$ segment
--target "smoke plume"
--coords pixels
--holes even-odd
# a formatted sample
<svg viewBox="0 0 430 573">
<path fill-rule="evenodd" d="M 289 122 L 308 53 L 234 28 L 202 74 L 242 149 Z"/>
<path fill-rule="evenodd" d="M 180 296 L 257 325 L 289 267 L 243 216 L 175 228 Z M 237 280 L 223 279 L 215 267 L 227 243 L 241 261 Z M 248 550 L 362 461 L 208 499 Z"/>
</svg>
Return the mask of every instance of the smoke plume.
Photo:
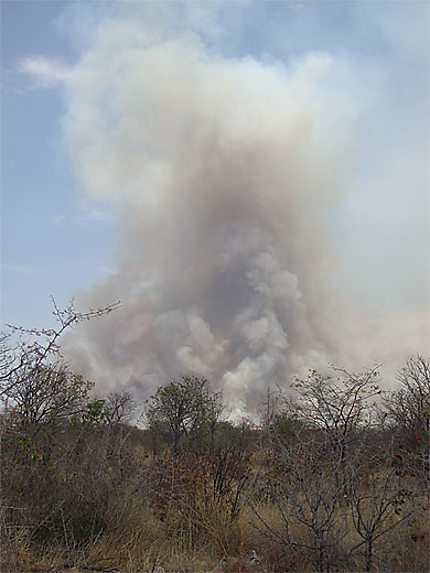
<svg viewBox="0 0 430 573">
<path fill-rule="evenodd" d="M 80 298 L 81 305 L 97 307 L 120 298 L 124 306 L 109 317 L 81 328 L 67 343 L 67 355 L 78 368 L 105 389 L 127 386 L 147 393 L 171 378 L 188 372 L 208 377 L 236 413 L 254 409 L 269 385 L 285 383 L 293 374 L 337 360 L 350 361 L 357 331 L 352 325 L 354 312 L 335 284 L 339 258 L 336 246 L 336 214 L 355 181 L 356 157 L 361 145 L 353 126 L 360 112 L 360 102 L 336 80 L 338 61 L 328 54 L 316 53 L 284 61 L 226 57 L 208 48 L 198 34 L 186 33 L 164 37 L 124 22 L 108 21 L 101 28 L 75 70 L 68 86 L 68 112 L 65 129 L 75 174 L 87 196 L 108 202 L 117 213 L 119 236 L 111 273 Z M 354 348 L 356 363 L 369 356 Z"/>
</svg>

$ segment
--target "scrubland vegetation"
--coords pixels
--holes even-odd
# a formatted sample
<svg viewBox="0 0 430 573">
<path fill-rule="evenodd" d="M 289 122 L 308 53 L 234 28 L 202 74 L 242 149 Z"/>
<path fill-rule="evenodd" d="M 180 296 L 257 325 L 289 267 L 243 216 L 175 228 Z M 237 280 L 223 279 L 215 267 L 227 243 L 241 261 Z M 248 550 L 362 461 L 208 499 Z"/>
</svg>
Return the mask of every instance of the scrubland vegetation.
<svg viewBox="0 0 430 573">
<path fill-rule="evenodd" d="M 91 384 L 70 370 L 58 354 L 57 339 L 62 328 L 93 316 L 76 314 L 72 307 L 58 313 L 60 330 L 34 332 L 32 343 L 3 336 L 1 367 L 2 420 L 2 571 L 57 571 L 75 567 L 106 571 L 138 572 L 143 571 L 427 571 L 429 563 L 428 506 L 429 486 L 430 362 L 418 354 L 409 359 L 399 374 L 393 390 L 381 392 L 376 368 L 356 374 L 335 368 L 323 373 L 311 371 L 305 380 L 295 380 L 285 394 L 277 389 L 270 391 L 261 407 L 259 423 L 228 421 L 228 407 L 207 380 L 189 375 L 162 386 L 144 405 L 136 404 L 126 391 L 95 398 Z M 141 428 L 132 423 L 141 407 L 144 414 Z"/>
</svg>

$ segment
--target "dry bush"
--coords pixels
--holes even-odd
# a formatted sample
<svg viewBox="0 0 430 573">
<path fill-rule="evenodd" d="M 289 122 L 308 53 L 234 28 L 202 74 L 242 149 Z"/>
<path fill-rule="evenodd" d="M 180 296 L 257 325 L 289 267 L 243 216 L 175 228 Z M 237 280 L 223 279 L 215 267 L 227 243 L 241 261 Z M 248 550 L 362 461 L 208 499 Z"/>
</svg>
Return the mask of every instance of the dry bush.
<svg viewBox="0 0 430 573">
<path fill-rule="evenodd" d="M 390 570 L 393 565 L 386 558 L 382 549 L 394 532 L 423 511 L 421 500 L 423 489 L 417 473 L 393 466 L 391 452 L 375 446 L 380 433 L 374 421 L 372 398 L 381 393 L 375 383 L 376 370 L 367 371 L 361 375 L 351 375 L 341 369 L 341 377 L 323 376 L 313 370 L 307 379 L 296 384 L 297 397 L 294 403 L 287 402 L 285 412 L 274 410 L 274 401 L 270 401 L 265 429 L 268 435 L 265 441 L 267 458 L 262 476 L 265 488 L 257 487 L 249 503 L 257 519 L 255 526 L 269 544 L 279 546 L 285 570 L 298 571 Z M 260 511 L 259 507 L 264 500 L 278 513 L 278 518 L 268 520 Z"/>
<path fill-rule="evenodd" d="M 397 529 L 392 531 L 381 544 L 380 553 L 380 568 L 385 571 L 404 572 L 406 567 L 408 572 L 421 572 L 427 570 L 430 563 L 430 533 L 430 525 L 429 512 L 425 511 L 419 515 L 405 522 Z"/>
<path fill-rule="evenodd" d="M 124 438 L 113 434 L 110 428 L 70 428 L 47 435 L 41 433 L 34 438 L 24 439 L 22 435 L 9 435 L 3 440 L 2 479 L 4 518 L 8 529 L 24 527 L 31 547 L 39 549 L 34 551 L 34 560 L 42 547 L 58 547 L 64 561 L 69 562 L 80 558 L 107 532 L 121 526 L 121 522 L 127 519 L 128 514 L 135 501 L 130 494 L 134 489 L 138 465 L 134 453 L 124 445 Z"/>
<path fill-rule="evenodd" d="M 182 456 L 177 455 L 172 457 L 155 459 L 149 468 L 146 477 L 145 490 L 149 492 L 149 504 L 154 513 L 165 525 L 171 533 L 171 537 L 179 541 L 179 545 L 192 552 L 200 544 L 209 542 L 216 553 L 226 553 L 234 542 L 235 525 L 242 509 L 242 499 L 249 477 L 248 455 L 233 449 L 228 449 L 216 455 Z"/>
<path fill-rule="evenodd" d="M 17 571 L 27 567 L 31 564 L 32 557 L 31 554 L 28 528 L 17 525 L 11 525 L 2 518 L 1 529 L 1 541 L 0 564 L 0 571 L 7 573 Z M 6 510 L 12 508 L 2 508 L 2 513 Z"/>
<path fill-rule="evenodd" d="M 107 428 L 70 428 L 46 442 L 40 434 L 29 452 L 17 454 L 10 442 L 5 448 L 15 452 L 14 462 L 6 467 L 5 506 L 11 506 L 16 492 L 20 494 L 20 509 L 5 509 L 3 533 L 3 571 L 11 571 L 58 568 L 69 565 L 118 569 L 128 572 L 149 571 L 162 566 L 165 571 L 182 570 L 197 571 L 215 567 L 223 558 L 225 571 L 255 571 L 245 558 L 254 549 L 262 560 L 261 571 L 315 571 L 318 566 L 318 537 L 310 526 L 312 519 L 324 518 L 326 510 L 333 510 L 324 539 L 326 554 L 324 565 L 326 571 L 364 570 L 364 547 L 351 551 L 362 540 L 355 530 L 352 517 L 353 499 L 342 494 L 338 499 L 335 477 L 330 481 L 327 466 L 310 463 L 317 452 L 303 456 L 296 443 L 296 456 L 304 461 L 302 466 L 291 456 L 288 464 L 278 464 L 270 479 L 277 479 L 267 497 L 259 493 L 267 484 L 267 476 L 255 466 L 256 458 L 232 450 L 216 456 L 177 456 L 149 460 L 135 429 L 130 440 L 127 430 L 117 431 Z M 412 571 L 424 570 L 428 561 L 428 541 L 424 496 L 408 496 L 403 504 L 389 506 L 392 514 L 386 522 L 388 526 L 408 512 L 408 505 L 421 509 L 381 537 L 375 545 L 372 570 L 389 571 L 404 571 L 406 562 Z M 367 481 L 357 483 L 357 495 L 382 499 L 384 479 L 389 477 L 386 498 L 394 498 L 400 486 L 410 490 L 417 481 L 413 476 L 392 476 L 393 467 L 381 468 L 375 487 Z M 42 488 L 41 483 L 49 470 L 56 489 Z M 29 481 L 39 489 L 34 498 Z M 401 515 L 394 513 L 400 507 Z"/>
<path fill-rule="evenodd" d="M 277 418 L 262 429 L 235 428 L 223 421 L 211 444 L 213 448 L 152 457 L 150 433 L 113 422 L 107 424 L 103 400 L 94 401 L 92 409 L 75 422 L 50 423 L 30 432 L 4 417 L 2 440 L 2 571 L 53 571 L 75 566 L 137 573 L 162 567 L 166 571 L 194 571 L 211 570 L 252 573 L 258 571 L 288 572 L 309 571 L 427 571 L 429 553 L 428 492 L 421 474 L 406 467 L 394 454 L 385 427 L 367 426 L 365 406 L 368 393 L 351 394 L 349 384 L 345 393 L 336 385 L 337 409 L 324 408 L 329 423 L 324 427 L 290 418 Z M 342 401 L 359 408 L 358 417 L 349 414 L 347 431 L 332 413 L 341 412 Z M 254 550 L 262 563 L 254 566 L 248 558 Z M 324 390 L 320 376 L 315 378 L 318 394 Z M 255 442 L 262 446 L 255 452 Z"/>
</svg>

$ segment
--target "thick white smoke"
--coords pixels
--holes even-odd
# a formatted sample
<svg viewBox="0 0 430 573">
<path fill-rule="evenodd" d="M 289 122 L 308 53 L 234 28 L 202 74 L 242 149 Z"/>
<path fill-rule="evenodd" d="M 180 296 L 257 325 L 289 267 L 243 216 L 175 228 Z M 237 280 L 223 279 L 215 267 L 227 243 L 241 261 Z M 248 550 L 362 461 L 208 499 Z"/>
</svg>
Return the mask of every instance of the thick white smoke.
<svg viewBox="0 0 430 573">
<path fill-rule="evenodd" d="M 169 378 L 190 372 L 206 376 L 224 392 L 224 399 L 237 411 L 254 408 L 268 385 L 285 382 L 290 374 L 308 366 L 317 367 L 344 355 L 345 305 L 333 288 L 337 260 L 333 242 L 333 210 L 342 200 L 354 178 L 356 143 L 352 127 L 359 105 L 333 81 L 335 62 L 327 55 L 315 53 L 294 61 L 261 63 L 253 59 L 227 59 L 207 50 L 197 36 L 190 34 L 172 39 L 156 39 L 136 27 L 112 21 L 104 25 L 74 72 L 69 85 L 69 110 L 65 127 L 76 176 L 88 195 L 110 202 L 117 211 L 121 239 L 114 255 L 115 271 L 83 297 L 81 303 L 99 306 L 120 298 L 124 306 L 108 318 L 85 326 L 68 343 L 68 356 L 88 376 L 108 388 L 124 385 L 150 391 Z"/>
</svg>

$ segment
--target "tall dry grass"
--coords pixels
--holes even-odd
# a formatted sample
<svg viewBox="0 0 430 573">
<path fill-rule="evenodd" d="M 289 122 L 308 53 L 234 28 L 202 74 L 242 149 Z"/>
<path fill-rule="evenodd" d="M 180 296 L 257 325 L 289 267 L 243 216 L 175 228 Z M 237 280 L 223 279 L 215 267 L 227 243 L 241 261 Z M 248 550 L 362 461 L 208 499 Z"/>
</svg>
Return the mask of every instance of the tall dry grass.
<svg viewBox="0 0 430 573">
<path fill-rule="evenodd" d="M 2 572 L 51 571 L 74 566 L 137 573 L 162 568 L 166 571 L 317 571 L 316 533 L 312 528 L 311 504 L 324 489 L 323 484 L 294 481 L 286 468 L 267 448 L 259 449 L 255 443 L 247 448 L 235 448 L 230 443 L 216 452 L 173 456 L 152 457 L 145 433 L 123 427 L 63 428 L 49 435 L 41 434 L 29 440 L 16 433 L 5 431 L 3 435 L 2 466 Z M 390 495 L 402 487 L 415 492 L 399 505 L 400 517 L 413 509 L 409 517 L 380 537 L 374 547 L 372 571 L 427 571 L 429 560 L 428 498 L 421 482 L 412 475 L 394 477 L 389 483 Z M 334 500 L 334 512 L 325 535 L 327 550 L 324 565 L 326 571 L 363 571 L 365 567 L 364 545 L 352 550 L 361 540 L 352 522 L 352 499 Z M 246 560 L 254 549 L 262 563 L 256 566 Z M 385 524 L 389 526 L 399 519 L 399 515 L 393 511 Z M 363 490 L 377 497 L 379 491 Z M 390 474 L 392 467 L 383 470 Z M 310 498 L 311 487 L 316 489 Z"/>
</svg>

